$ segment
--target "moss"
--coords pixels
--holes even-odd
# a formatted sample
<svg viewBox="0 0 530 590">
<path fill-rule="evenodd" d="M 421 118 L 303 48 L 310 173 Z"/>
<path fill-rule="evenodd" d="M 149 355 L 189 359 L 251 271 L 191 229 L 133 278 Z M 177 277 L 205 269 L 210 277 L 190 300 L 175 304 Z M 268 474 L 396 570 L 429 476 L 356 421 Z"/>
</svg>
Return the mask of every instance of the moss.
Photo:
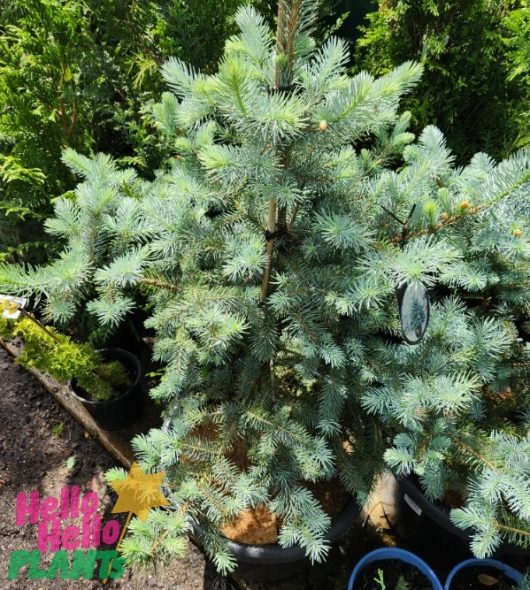
<svg viewBox="0 0 530 590">
<path fill-rule="evenodd" d="M 21 338 L 25 344 L 17 361 L 21 365 L 28 368 L 35 368 L 46 373 L 62 382 L 75 378 L 78 385 L 94 399 L 100 401 L 109 400 L 131 382 L 124 367 L 117 361 L 106 362 L 97 351 L 87 344 L 79 343 L 49 327 L 42 326 L 35 320 L 23 315 L 18 321 L 8 322 L 4 317 L 0 321 L 0 335 L 4 336 L 8 335 Z"/>
</svg>

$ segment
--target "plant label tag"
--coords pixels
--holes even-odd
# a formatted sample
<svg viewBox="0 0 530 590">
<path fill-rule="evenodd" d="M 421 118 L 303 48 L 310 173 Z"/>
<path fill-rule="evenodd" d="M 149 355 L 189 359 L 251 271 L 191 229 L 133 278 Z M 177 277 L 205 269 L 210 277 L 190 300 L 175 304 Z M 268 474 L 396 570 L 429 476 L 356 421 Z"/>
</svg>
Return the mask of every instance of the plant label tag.
<svg viewBox="0 0 530 590">
<path fill-rule="evenodd" d="M 28 300 L 25 298 L 15 297 L 7 295 L 0 294 L 0 303 L 5 303 L 7 308 L 2 311 L 2 317 L 9 319 L 16 320 L 20 317 L 21 313 L 21 309 L 24 309 L 27 304 Z"/>
<path fill-rule="evenodd" d="M 428 293 L 426 287 L 419 281 L 407 283 L 403 283 L 397 290 L 397 298 L 403 337 L 408 344 L 415 344 L 419 343 L 425 334 L 429 321 L 430 306 Z"/>
<path fill-rule="evenodd" d="M 404 494 L 404 499 L 407 504 L 418 516 L 422 516 L 422 509 L 406 494 Z"/>
</svg>

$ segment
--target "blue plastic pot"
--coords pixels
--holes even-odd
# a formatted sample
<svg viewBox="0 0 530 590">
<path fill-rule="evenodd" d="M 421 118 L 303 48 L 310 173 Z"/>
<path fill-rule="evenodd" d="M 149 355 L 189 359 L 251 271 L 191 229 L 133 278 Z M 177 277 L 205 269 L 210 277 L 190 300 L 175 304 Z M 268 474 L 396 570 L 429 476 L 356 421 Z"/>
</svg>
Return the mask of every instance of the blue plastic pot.
<svg viewBox="0 0 530 590">
<path fill-rule="evenodd" d="M 482 566 L 496 568 L 516 584 L 520 584 L 523 580 L 523 574 L 517 570 L 500 561 L 492 559 L 482 559 L 472 558 L 463 561 L 453 568 L 448 577 L 445 584 L 445 590 L 450 590 L 453 579 L 461 570 L 472 567 Z"/>
<path fill-rule="evenodd" d="M 373 551 L 364 556 L 356 565 L 349 579 L 348 590 L 353 590 L 355 582 L 361 571 L 364 567 L 378 561 L 396 560 L 410 565 L 414 567 L 424 575 L 431 583 L 433 590 L 443 590 L 443 586 L 437 576 L 428 564 L 416 555 L 408 551 L 398 548 L 381 548 Z"/>
</svg>

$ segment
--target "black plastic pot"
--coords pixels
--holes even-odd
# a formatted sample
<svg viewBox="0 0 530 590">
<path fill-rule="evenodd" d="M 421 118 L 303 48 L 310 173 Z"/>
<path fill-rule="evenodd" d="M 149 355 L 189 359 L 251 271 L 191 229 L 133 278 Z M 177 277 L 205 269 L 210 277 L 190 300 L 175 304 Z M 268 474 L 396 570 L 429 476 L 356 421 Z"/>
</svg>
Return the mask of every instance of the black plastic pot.
<svg viewBox="0 0 530 590">
<path fill-rule="evenodd" d="M 422 548 L 423 553 L 429 553 L 432 548 L 433 555 L 439 554 L 442 546 L 444 556 L 453 560 L 461 560 L 472 556 L 470 549 L 471 537 L 473 533 L 473 529 L 461 529 L 455 526 L 450 519 L 449 510 L 442 505 L 428 500 L 421 489 L 420 483 L 416 476 L 410 475 L 400 479 L 399 483 L 402 493 L 399 522 L 396 527 L 399 536 L 415 547 Z M 509 544 L 502 544 L 494 554 L 494 556 L 515 557 L 530 556 L 530 552 Z"/>
<path fill-rule="evenodd" d="M 297 545 L 289 548 L 282 548 L 278 543 L 259 545 L 246 544 L 228 540 L 228 548 L 237 559 L 238 565 L 235 573 L 247 581 L 259 581 L 270 582 L 280 580 L 297 573 L 312 564 L 301 547 Z M 326 537 L 331 544 L 335 543 L 345 534 L 355 521 L 360 521 L 360 509 L 356 501 L 352 497 L 341 513 L 333 519 L 330 529 Z M 195 527 L 196 536 L 200 538 L 201 531 L 199 527 Z"/>
<path fill-rule="evenodd" d="M 271 582 L 284 579 L 301 571 L 312 564 L 307 557 L 303 549 L 298 545 L 284 549 L 278 543 L 257 545 L 241 543 L 228 539 L 228 548 L 235 557 L 238 563 L 236 574 L 249 581 L 258 581 Z M 331 527 L 326 536 L 331 545 L 341 539 L 356 521 L 361 522 L 361 511 L 356 501 L 352 497 L 339 515 L 332 519 Z M 194 539 L 197 544 L 201 544 L 202 529 L 198 523 L 194 523 Z M 170 420 L 166 418 L 162 426 L 162 430 L 167 430 Z"/>
<path fill-rule="evenodd" d="M 140 386 L 142 372 L 140 364 L 136 356 L 125 350 L 118 348 L 110 348 L 99 351 L 105 360 L 120 362 L 129 374 L 132 382 L 121 395 L 110 400 L 104 401 L 92 400 L 87 392 L 77 385 L 74 377 L 69 383 L 70 389 L 73 396 L 80 401 L 101 428 L 107 431 L 114 431 L 123 429 L 129 426 L 142 415 L 142 401 L 143 393 Z"/>
</svg>

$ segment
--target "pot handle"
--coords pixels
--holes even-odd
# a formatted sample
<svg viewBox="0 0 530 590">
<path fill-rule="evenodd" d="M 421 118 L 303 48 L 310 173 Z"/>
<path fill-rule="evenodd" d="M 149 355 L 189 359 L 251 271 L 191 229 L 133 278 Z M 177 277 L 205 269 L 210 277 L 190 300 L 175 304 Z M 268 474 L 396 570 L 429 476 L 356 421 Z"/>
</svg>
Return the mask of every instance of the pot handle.
<svg viewBox="0 0 530 590">
<path fill-rule="evenodd" d="M 464 569 L 471 567 L 483 566 L 490 567 L 497 569 L 503 573 L 515 583 L 520 584 L 523 580 L 523 574 L 517 570 L 506 564 L 497 560 L 491 559 L 485 559 L 471 558 L 461 562 L 454 567 L 449 574 L 445 583 L 445 590 L 449 590 L 451 586 L 453 579 L 457 573 Z"/>
<path fill-rule="evenodd" d="M 349 579 L 348 590 L 353 590 L 355 581 L 363 568 L 367 565 L 378 561 L 395 560 L 411 565 L 418 569 L 431 583 L 433 590 L 443 590 L 443 586 L 437 576 L 429 565 L 418 556 L 406 550 L 398 548 L 390 548 L 386 547 L 372 551 L 364 556 L 356 565 Z"/>
</svg>

